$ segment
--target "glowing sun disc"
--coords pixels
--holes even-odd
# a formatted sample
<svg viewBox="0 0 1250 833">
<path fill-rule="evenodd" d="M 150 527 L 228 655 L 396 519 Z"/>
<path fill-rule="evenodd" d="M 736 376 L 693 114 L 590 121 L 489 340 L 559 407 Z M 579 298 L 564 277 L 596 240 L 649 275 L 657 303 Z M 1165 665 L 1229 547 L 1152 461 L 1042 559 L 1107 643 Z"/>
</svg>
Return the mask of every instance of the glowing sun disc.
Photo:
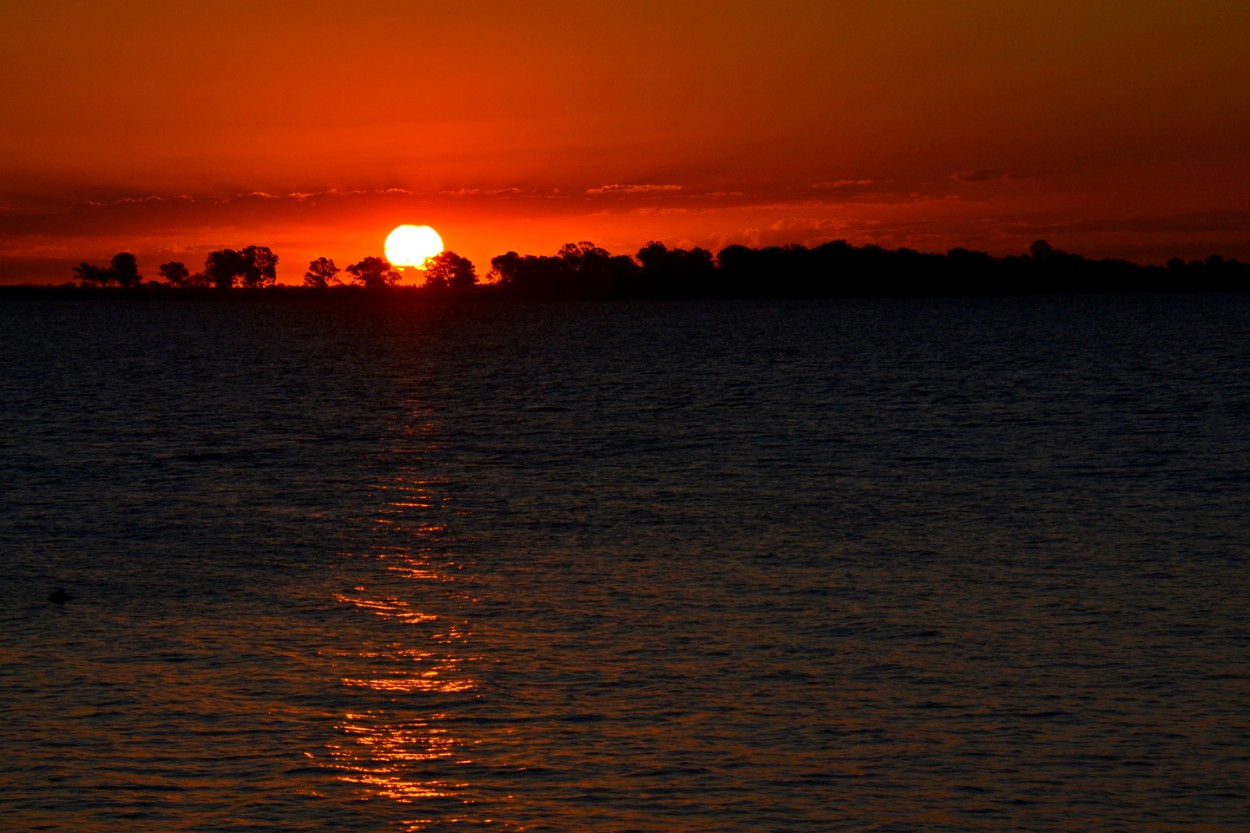
<svg viewBox="0 0 1250 833">
<path fill-rule="evenodd" d="M 420 226 L 405 224 L 397 227 L 387 236 L 384 246 L 386 259 L 393 265 L 399 267 L 421 267 L 428 259 L 437 255 L 443 251 L 443 243 L 441 237 L 432 227 L 424 225 Z"/>
</svg>

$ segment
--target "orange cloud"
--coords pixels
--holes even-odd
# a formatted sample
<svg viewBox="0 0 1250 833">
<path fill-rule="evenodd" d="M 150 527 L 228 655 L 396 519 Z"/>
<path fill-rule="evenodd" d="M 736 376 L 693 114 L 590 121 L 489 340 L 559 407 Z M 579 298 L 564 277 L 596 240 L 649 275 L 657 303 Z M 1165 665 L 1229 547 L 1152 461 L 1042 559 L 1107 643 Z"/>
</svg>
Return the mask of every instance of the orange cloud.
<svg viewBox="0 0 1250 833">
<path fill-rule="evenodd" d="M 967 184 L 996 181 L 1016 181 L 1029 179 L 1032 177 L 1000 170 L 971 170 L 969 171 L 961 171 L 950 174 L 950 179 L 956 182 Z"/>
<path fill-rule="evenodd" d="M 584 192 L 588 195 L 623 194 L 641 194 L 670 193 L 684 190 L 683 186 L 674 184 L 611 184 L 588 189 Z"/>
<path fill-rule="evenodd" d="M 866 186 L 874 184 L 874 180 L 865 178 L 856 180 L 846 179 L 837 180 L 829 182 L 823 182 L 815 183 L 812 188 L 818 190 L 828 190 L 849 188 L 855 186 Z"/>
</svg>

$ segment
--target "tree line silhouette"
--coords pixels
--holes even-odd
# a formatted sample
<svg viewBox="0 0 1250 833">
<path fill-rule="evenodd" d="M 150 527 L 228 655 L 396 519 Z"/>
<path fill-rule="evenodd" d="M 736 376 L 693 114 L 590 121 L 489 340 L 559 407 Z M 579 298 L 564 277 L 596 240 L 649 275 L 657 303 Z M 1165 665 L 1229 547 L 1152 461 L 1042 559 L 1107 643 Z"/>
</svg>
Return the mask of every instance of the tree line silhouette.
<svg viewBox="0 0 1250 833">
<path fill-rule="evenodd" d="M 162 264 L 157 268 L 165 286 L 180 288 L 210 288 L 225 290 L 236 287 L 259 288 L 275 286 L 278 257 L 269 247 L 252 245 L 240 250 L 224 249 L 211 252 L 206 258 L 203 270 L 193 274 L 183 262 L 173 261 Z M 341 270 L 332 259 L 324 257 L 311 261 L 304 277 L 303 286 L 316 290 L 345 285 L 339 276 L 342 271 L 350 276 L 350 283 L 366 289 L 382 289 L 396 284 L 402 278 L 402 273 L 382 257 L 370 256 Z M 126 288 L 162 286 L 160 281 L 143 281 L 135 255 L 126 251 L 114 256 L 107 267 L 82 262 L 71 270 L 82 286 L 108 286 L 114 284 Z M 468 259 L 450 251 L 445 251 L 427 260 L 423 267 L 425 278 L 424 288 L 431 290 L 449 289 L 462 290 L 478 283 L 475 267 Z"/>
<path fill-rule="evenodd" d="M 225 249 L 211 252 L 206 259 L 204 270 L 192 275 L 183 262 L 173 261 L 159 265 L 159 272 L 166 284 L 176 287 L 213 287 L 219 289 L 228 289 L 236 285 L 255 288 L 275 285 L 278 258 L 269 247 L 252 245 L 240 250 Z M 132 253 L 122 252 L 113 257 L 109 266 L 103 267 L 83 262 L 71 270 L 83 285 L 106 286 L 113 283 L 123 287 L 137 287 L 145 284 L 138 270 L 137 259 Z"/>
<path fill-rule="evenodd" d="M 682 249 L 651 241 L 634 255 L 615 255 L 589 242 L 567 243 L 554 256 L 522 255 L 513 250 L 492 259 L 486 281 L 479 282 L 473 262 L 447 250 L 424 263 L 425 282 L 417 291 L 450 294 L 493 294 L 514 297 L 588 299 L 631 298 L 743 298 L 1065 294 L 1152 291 L 1221 291 L 1250 289 L 1250 264 L 1214 255 L 1203 260 L 1172 259 L 1164 266 L 1145 266 L 1121 259 L 1091 259 L 1059 250 L 1038 239 L 1026 254 L 1001 257 L 961 248 L 934 255 L 905 248 L 889 250 L 876 245 L 854 246 L 837 239 L 812 247 L 793 245 L 756 248 L 730 244 L 715 255 L 704 248 Z M 202 271 L 192 274 L 182 262 L 163 263 L 158 269 L 164 283 L 143 280 L 133 253 L 117 253 L 107 267 L 81 263 L 72 270 L 82 285 L 157 286 L 219 289 L 272 287 L 276 281 L 277 256 L 266 246 L 249 246 L 240 250 L 225 249 L 209 253 Z M 321 257 L 310 262 L 302 283 L 305 288 L 323 291 L 352 286 L 375 291 L 395 286 L 402 274 L 384 258 L 371 256 L 340 270 L 331 258 Z"/>
</svg>

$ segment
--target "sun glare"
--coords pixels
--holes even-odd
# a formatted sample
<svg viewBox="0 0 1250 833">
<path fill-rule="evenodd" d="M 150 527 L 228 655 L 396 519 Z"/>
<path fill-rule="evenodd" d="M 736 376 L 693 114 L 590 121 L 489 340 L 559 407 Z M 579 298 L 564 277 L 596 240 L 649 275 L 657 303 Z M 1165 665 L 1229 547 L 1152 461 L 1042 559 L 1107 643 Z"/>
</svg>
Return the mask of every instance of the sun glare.
<svg viewBox="0 0 1250 833">
<path fill-rule="evenodd" d="M 432 227 L 424 225 L 420 226 L 406 224 L 397 227 L 387 236 L 384 247 L 387 260 L 393 265 L 399 267 L 421 267 L 428 259 L 437 255 L 443 251 L 443 243 L 441 237 Z"/>
</svg>

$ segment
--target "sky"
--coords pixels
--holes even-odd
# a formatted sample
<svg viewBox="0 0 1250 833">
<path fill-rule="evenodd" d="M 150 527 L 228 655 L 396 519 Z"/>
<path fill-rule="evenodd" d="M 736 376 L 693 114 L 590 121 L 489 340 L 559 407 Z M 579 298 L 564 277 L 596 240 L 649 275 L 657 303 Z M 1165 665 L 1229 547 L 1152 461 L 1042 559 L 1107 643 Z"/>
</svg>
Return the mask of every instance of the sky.
<svg viewBox="0 0 1250 833">
<path fill-rule="evenodd" d="M 834 0 L 668 0 L 661 2 L 334 0 L 192 3 L 163 0 L 49 0 L 0 6 L 0 283 L 68 281 L 74 264 L 132 251 L 147 278 L 169 259 L 198 268 L 211 250 L 268 244 L 279 256 L 279 282 L 299 283 L 310 259 L 326 255 L 342 266 L 381 252 L 386 233 L 401 223 L 430 224 L 484 276 L 498 253 L 552 254 L 564 243 L 586 240 L 627 255 L 654 239 L 672 246 L 815 244 L 835 239 L 939 253 L 960 246 L 1000 255 L 1022 253 L 1038 238 L 1067 251 L 1153 263 L 1214 254 L 1250 260 L 1250 9 L 1245 0 L 879 0 L 869 3 Z"/>
</svg>

